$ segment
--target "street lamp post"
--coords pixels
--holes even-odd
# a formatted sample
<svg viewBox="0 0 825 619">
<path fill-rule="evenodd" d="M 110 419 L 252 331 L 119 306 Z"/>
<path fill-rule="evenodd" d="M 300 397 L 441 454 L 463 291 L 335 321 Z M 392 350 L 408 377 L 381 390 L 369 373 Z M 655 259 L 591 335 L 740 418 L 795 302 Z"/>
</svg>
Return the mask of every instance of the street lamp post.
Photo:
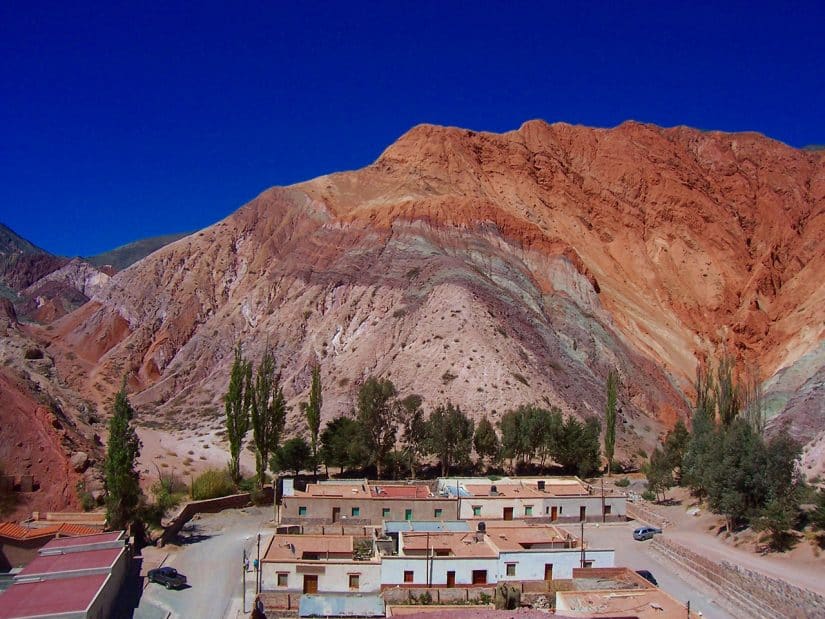
<svg viewBox="0 0 825 619">
<path fill-rule="evenodd" d="M 260 593 L 261 583 L 261 577 L 260 552 L 260 548 L 261 536 L 260 531 L 257 535 L 257 553 L 256 590 L 256 594 Z"/>
</svg>

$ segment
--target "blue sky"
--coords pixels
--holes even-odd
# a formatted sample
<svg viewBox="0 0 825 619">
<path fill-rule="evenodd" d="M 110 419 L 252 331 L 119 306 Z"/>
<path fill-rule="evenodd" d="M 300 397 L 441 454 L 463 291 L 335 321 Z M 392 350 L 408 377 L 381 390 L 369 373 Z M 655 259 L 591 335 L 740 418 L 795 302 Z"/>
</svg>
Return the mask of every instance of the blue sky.
<svg viewBox="0 0 825 619">
<path fill-rule="evenodd" d="M 530 118 L 612 127 L 627 119 L 730 131 L 755 130 L 794 146 L 825 142 L 825 2 L 591 2 L 370 2 L 98 3 L 94 4 L 9 1 L 0 5 L 0 221 L 48 251 L 66 255 L 89 255 L 147 236 L 197 229 L 219 220 L 269 186 L 289 184 L 330 172 L 363 167 L 410 127 L 423 122 L 495 131 L 512 130 Z"/>
</svg>

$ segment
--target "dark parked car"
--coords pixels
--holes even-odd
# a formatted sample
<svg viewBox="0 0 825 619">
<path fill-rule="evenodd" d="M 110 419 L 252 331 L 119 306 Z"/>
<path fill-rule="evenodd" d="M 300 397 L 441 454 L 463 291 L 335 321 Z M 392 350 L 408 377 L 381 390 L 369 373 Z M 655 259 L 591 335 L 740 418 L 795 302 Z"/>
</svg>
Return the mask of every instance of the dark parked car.
<svg viewBox="0 0 825 619">
<path fill-rule="evenodd" d="M 647 526 L 636 528 L 633 533 L 633 538 L 638 541 L 642 541 L 652 539 L 655 534 L 660 534 L 662 533 L 661 529 L 653 527 Z"/>
<path fill-rule="evenodd" d="M 652 584 L 658 587 L 658 582 L 651 572 L 647 570 L 638 570 L 635 572 Z"/>
<path fill-rule="evenodd" d="M 148 571 L 148 581 L 164 585 L 168 589 L 183 587 L 186 583 L 186 577 L 182 574 L 178 572 L 173 568 L 169 567 L 162 567 Z"/>
</svg>

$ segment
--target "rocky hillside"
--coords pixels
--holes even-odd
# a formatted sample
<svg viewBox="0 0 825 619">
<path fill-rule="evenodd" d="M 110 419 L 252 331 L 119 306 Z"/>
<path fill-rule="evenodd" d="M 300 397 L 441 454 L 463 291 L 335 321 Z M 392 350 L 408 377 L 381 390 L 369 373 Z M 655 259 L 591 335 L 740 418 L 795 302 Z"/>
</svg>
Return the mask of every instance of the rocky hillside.
<svg viewBox="0 0 825 619">
<path fill-rule="evenodd" d="M 325 391 L 323 417 L 350 410 L 358 384 L 371 373 L 390 377 L 403 393 L 418 392 L 430 407 L 449 398 L 475 416 L 493 416 L 526 401 L 556 405 L 574 415 L 602 414 L 606 371 L 617 366 L 621 377 L 619 449 L 627 455 L 652 444 L 687 408 L 683 392 L 689 385 L 698 356 L 728 348 L 748 364 L 758 364 L 765 380 L 806 360 L 823 340 L 825 320 L 825 158 L 822 153 L 797 150 L 756 134 L 729 134 L 627 123 L 607 130 L 534 121 L 503 135 L 431 126 L 415 127 L 363 170 L 321 177 L 295 186 L 268 190 L 225 220 L 167 246 L 113 277 L 89 302 L 44 332 L 62 375 L 84 394 L 100 402 L 126 373 L 144 423 L 191 430 L 218 426 L 233 344 L 242 341 L 250 357 L 257 359 L 267 341 L 274 345 L 292 403 L 306 396 L 311 364 L 320 361 Z"/>
</svg>

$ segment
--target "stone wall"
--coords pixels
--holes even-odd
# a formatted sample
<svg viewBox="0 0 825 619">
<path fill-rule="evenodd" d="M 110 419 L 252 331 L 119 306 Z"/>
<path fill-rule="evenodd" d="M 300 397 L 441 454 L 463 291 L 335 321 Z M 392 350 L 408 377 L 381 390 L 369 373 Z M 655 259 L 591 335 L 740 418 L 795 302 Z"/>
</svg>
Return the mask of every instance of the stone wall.
<svg viewBox="0 0 825 619">
<path fill-rule="evenodd" d="M 652 547 L 721 593 L 722 600 L 731 604 L 751 618 L 790 618 L 825 617 L 825 597 L 797 586 L 727 562 L 718 563 L 697 554 L 677 543 L 656 536 L 652 541 Z"/>
<path fill-rule="evenodd" d="M 664 517 L 643 504 L 639 503 L 632 503 L 628 502 L 626 509 L 627 517 L 634 520 L 638 521 L 663 529 L 670 525 L 670 521 Z"/>
</svg>

